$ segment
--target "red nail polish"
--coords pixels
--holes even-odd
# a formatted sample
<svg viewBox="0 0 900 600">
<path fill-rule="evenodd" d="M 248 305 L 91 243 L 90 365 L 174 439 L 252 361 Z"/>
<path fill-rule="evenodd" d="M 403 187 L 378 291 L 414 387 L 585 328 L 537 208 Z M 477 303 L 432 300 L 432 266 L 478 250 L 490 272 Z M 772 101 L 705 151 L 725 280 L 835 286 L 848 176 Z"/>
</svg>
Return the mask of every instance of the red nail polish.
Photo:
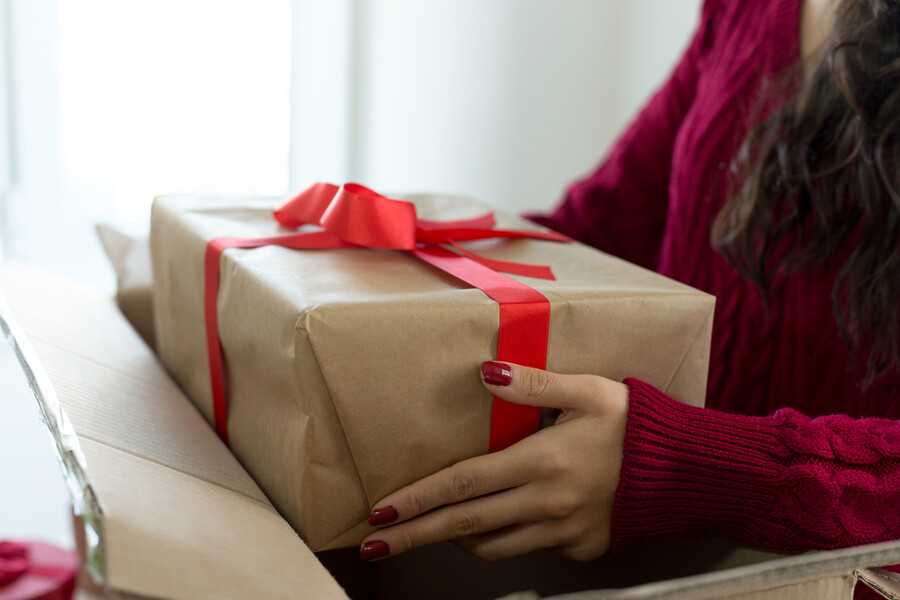
<svg viewBox="0 0 900 600">
<path fill-rule="evenodd" d="M 379 508 L 372 510 L 368 518 L 369 525 L 378 526 L 387 525 L 397 520 L 398 516 L 397 510 L 391 506 L 386 506 L 388 507 Z"/>
<path fill-rule="evenodd" d="M 390 554 L 390 550 L 388 546 L 385 542 L 378 540 L 374 540 L 364 544 L 361 549 L 360 554 L 361 561 L 369 561 L 388 556 Z"/>
<path fill-rule="evenodd" d="M 505 387 L 511 383 L 511 373 L 510 366 L 505 363 L 494 361 L 487 361 L 482 363 L 482 377 L 485 382 L 491 385 Z"/>
</svg>

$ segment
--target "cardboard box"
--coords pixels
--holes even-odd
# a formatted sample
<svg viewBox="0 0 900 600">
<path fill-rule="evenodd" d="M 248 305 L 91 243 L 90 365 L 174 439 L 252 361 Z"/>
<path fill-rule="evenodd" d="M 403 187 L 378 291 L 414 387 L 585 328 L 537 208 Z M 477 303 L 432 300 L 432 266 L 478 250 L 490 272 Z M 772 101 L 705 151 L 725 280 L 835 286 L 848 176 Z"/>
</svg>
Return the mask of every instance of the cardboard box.
<svg viewBox="0 0 900 600">
<path fill-rule="evenodd" d="M 487 453 L 493 401 L 478 377 L 480 362 L 497 358 L 499 306 L 484 293 L 404 252 L 372 249 L 300 250 L 270 247 L 226 250 L 219 265 L 218 322 L 227 379 L 228 431 L 232 452 L 314 551 L 358 545 L 372 529 L 365 520 L 375 502 L 399 488 L 461 460 Z M 556 281 L 510 276 L 540 291 L 551 302 L 547 368 L 557 372 L 599 374 L 618 380 L 632 375 L 685 402 L 700 406 L 704 400 L 714 297 L 580 244 L 530 240 L 505 240 L 478 244 L 478 252 L 493 259 L 551 266 Z M 272 217 L 273 201 L 182 196 L 156 199 L 151 229 L 157 350 L 168 370 L 211 423 L 213 414 L 204 319 L 204 259 L 208 241 L 220 237 L 264 237 L 283 231 Z M 489 212 L 490 208 L 462 197 L 415 196 L 419 217 L 436 220 L 468 219 Z M 518 218 L 497 214 L 499 229 L 540 229 Z"/>
<path fill-rule="evenodd" d="M 25 271 L 3 269 L 0 286 L 11 308 L 2 307 L 2 328 L 23 364 L 66 471 L 75 509 L 85 522 L 89 569 L 115 591 L 153 598 L 296 598 L 299 589 L 309 598 L 342 598 L 344 593 L 278 513 L 162 368 L 152 352 L 121 316 L 112 300 L 83 289 Z M 11 321 L 10 308 L 20 324 Z"/>
<path fill-rule="evenodd" d="M 849 600 L 856 581 L 868 581 L 893 598 L 900 598 L 900 581 L 869 566 L 900 563 L 900 541 L 840 550 L 783 557 L 709 539 L 644 545 L 631 552 L 581 564 L 543 553 L 489 566 L 442 544 L 371 565 L 352 560 L 354 549 L 312 554 L 244 471 L 118 311 L 112 300 L 68 282 L 6 263 L 0 271 L 0 328 L 24 368 L 66 471 L 74 505 L 84 522 L 89 567 L 113 596 L 170 599 L 253 599 L 283 598 L 327 600 L 348 597 L 341 585 L 355 598 L 491 598 L 518 591 L 514 598 L 530 598 L 568 592 L 567 600 L 647 600 L 689 598 L 693 600 Z M 596 589 L 605 581 L 625 589 Z"/>
</svg>

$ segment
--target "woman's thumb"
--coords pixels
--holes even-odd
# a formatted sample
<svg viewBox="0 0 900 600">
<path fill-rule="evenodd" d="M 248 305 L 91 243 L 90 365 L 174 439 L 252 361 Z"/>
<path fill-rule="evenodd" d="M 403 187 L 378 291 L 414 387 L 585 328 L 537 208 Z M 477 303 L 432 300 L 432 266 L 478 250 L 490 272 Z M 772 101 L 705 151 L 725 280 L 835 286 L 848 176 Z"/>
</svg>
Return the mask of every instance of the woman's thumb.
<svg viewBox="0 0 900 600">
<path fill-rule="evenodd" d="M 514 364 L 495 361 L 487 361 L 481 364 L 482 378 L 486 388 L 499 398 L 518 404 L 571 410 L 581 407 L 590 391 L 582 388 L 584 376 L 564 375 L 543 370 Z"/>
</svg>

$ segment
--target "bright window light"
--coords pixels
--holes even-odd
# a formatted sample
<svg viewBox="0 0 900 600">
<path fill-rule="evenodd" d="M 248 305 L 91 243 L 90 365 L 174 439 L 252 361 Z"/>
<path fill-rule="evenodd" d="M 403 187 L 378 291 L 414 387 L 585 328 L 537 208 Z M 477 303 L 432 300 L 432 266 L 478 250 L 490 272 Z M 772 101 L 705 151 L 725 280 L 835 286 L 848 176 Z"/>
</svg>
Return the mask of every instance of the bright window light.
<svg viewBox="0 0 900 600">
<path fill-rule="evenodd" d="M 109 222 L 146 223 L 151 198 L 164 193 L 258 194 L 286 194 L 289 180 L 290 80 L 290 0 L 223 1 L 207 0 L 59 0 L 60 157 L 67 202 L 76 202 L 86 211 Z"/>
</svg>

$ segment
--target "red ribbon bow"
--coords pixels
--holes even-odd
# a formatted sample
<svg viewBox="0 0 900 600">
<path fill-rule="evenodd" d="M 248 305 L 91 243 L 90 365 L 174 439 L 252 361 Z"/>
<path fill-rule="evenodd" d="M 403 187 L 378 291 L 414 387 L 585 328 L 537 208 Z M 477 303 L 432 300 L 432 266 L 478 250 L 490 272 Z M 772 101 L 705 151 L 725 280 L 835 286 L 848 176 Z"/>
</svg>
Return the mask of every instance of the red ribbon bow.
<svg viewBox="0 0 900 600">
<path fill-rule="evenodd" d="M 525 238 L 564 242 L 571 241 L 566 236 L 549 232 L 493 229 L 495 222 L 492 214 L 460 221 L 430 221 L 418 218 L 413 203 L 387 198 L 361 185 L 349 183 L 339 187 L 317 182 L 274 211 L 274 217 L 282 226 L 293 229 L 309 224 L 321 227 L 319 231 L 294 232 L 259 238 L 217 238 L 208 242 L 205 261 L 205 317 L 215 424 L 218 434 L 228 445 L 227 410 L 217 319 L 217 298 L 220 256 L 226 248 L 251 248 L 274 245 L 297 249 L 325 249 L 363 247 L 403 250 L 486 293 L 500 305 L 500 329 L 497 360 L 545 369 L 550 315 L 549 302 L 540 292 L 499 272 L 549 279 L 554 278 L 549 267 L 488 259 L 461 248 L 457 242 L 497 238 Z M 540 408 L 512 404 L 495 397 L 492 415 L 489 452 L 500 450 L 537 431 L 540 421 Z M 451 245 L 457 252 L 444 248 L 442 244 Z"/>
</svg>

